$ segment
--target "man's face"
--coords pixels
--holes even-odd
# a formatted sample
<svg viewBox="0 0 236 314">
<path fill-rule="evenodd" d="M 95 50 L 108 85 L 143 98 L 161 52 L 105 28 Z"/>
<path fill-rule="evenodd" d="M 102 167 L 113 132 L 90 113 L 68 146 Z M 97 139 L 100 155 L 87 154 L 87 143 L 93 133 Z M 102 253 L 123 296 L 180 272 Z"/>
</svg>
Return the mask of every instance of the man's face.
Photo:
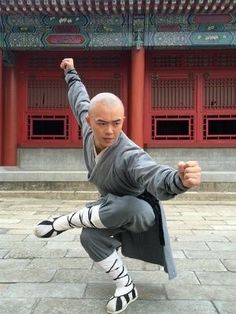
<svg viewBox="0 0 236 314">
<path fill-rule="evenodd" d="M 121 132 L 124 120 L 124 111 L 123 106 L 119 104 L 112 106 L 108 106 L 101 103 L 97 103 L 96 105 L 87 117 L 87 121 L 91 128 L 93 133 L 95 145 L 97 152 L 98 153 L 104 149 L 111 146 L 116 140 Z"/>
</svg>

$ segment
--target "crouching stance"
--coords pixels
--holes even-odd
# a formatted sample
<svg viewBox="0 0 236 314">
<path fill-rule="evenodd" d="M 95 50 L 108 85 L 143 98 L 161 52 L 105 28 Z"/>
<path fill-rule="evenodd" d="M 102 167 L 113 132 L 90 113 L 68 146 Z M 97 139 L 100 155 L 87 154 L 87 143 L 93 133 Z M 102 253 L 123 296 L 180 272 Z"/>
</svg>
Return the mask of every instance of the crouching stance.
<svg viewBox="0 0 236 314">
<path fill-rule="evenodd" d="M 107 304 L 107 313 L 119 313 L 125 310 L 130 303 L 137 299 L 137 290 L 120 257 L 117 253 L 117 248 L 121 246 L 122 255 L 161 265 L 168 274 L 170 279 L 174 278 L 176 274 L 166 223 L 165 216 L 160 200 L 172 199 L 175 195 L 185 192 L 189 188 L 199 185 L 201 169 L 196 161 L 180 162 L 177 170 L 170 167 L 157 164 L 147 153 L 128 138 L 121 129 L 125 118 L 123 102 L 115 95 L 110 93 L 100 93 L 90 100 L 85 87 L 75 69 L 73 59 L 68 58 L 62 60 L 60 67 L 65 71 L 65 79 L 68 85 L 68 97 L 71 108 L 82 130 L 85 163 L 88 171 L 88 180 L 96 186 L 102 197 L 98 201 L 70 214 L 41 222 L 35 229 L 36 236 L 46 238 L 55 236 L 71 228 L 83 228 L 81 235 L 81 243 L 91 258 L 101 266 L 112 278 L 116 286 L 115 292 Z"/>
<path fill-rule="evenodd" d="M 137 233 L 144 232 L 154 225 L 155 219 L 152 207 L 145 201 L 132 196 L 117 197 L 112 195 L 106 195 L 108 196 L 100 200 L 101 204 L 97 204 L 89 207 L 85 207 L 75 212 L 62 216 L 43 221 L 35 228 L 35 235 L 42 238 L 54 237 L 63 232 L 72 228 L 83 228 L 81 235 L 81 243 L 91 258 L 109 274 L 116 285 L 116 289 L 114 294 L 107 303 L 107 313 L 119 313 L 125 310 L 128 304 L 136 300 L 138 296 L 136 288 L 121 259 L 117 252 L 117 248 L 120 246 L 120 242 L 113 237 L 117 234 L 125 230 Z"/>
</svg>

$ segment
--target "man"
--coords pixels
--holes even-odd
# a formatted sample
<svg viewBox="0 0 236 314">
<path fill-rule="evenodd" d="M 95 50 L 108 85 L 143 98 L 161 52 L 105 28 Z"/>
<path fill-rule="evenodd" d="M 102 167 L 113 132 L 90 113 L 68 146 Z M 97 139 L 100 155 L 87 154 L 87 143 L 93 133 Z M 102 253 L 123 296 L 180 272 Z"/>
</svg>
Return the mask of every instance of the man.
<svg viewBox="0 0 236 314">
<path fill-rule="evenodd" d="M 123 255 L 162 265 L 172 280 L 176 275 L 175 266 L 173 261 L 164 212 L 159 201 L 172 198 L 176 195 L 200 184 L 200 174 L 201 170 L 197 161 L 179 162 L 178 170 L 156 164 L 148 154 L 134 143 L 123 133 L 122 128 L 124 120 L 124 107 L 121 100 L 116 96 L 110 93 L 100 93 L 90 100 L 83 84 L 74 68 L 73 59 L 67 58 L 62 60 L 60 67 L 65 71 L 65 79 L 69 87 L 68 96 L 71 107 L 82 129 L 85 161 L 88 171 L 88 180 L 96 185 L 101 195 L 100 199 L 73 213 L 43 221 L 35 229 L 36 236 L 44 238 L 55 236 L 71 228 L 82 228 L 81 237 L 81 243 L 91 258 L 109 274 L 116 285 L 114 294 L 107 303 L 107 313 L 122 313 L 130 303 L 136 300 L 138 296 L 136 288 L 117 251 L 121 245 Z"/>
</svg>

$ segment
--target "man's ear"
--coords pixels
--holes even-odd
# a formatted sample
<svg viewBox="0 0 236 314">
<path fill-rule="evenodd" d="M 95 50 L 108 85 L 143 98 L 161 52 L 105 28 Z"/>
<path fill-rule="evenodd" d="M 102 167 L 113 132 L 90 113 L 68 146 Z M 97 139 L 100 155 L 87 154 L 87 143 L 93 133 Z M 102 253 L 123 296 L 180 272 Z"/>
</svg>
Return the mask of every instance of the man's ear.
<svg viewBox="0 0 236 314">
<path fill-rule="evenodd" d="M 86 121 L 90 126 L 90 118 L 88 114 L 86 117 Z"/>
</svg>

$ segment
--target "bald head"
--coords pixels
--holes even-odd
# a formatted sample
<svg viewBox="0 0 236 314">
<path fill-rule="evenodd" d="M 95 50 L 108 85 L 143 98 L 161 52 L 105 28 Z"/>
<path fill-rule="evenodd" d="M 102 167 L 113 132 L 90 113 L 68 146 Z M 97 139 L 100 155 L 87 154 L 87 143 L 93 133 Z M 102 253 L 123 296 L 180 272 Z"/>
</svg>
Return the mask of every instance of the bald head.
<svg viewBox="0 0 236 314">
<path fill-rule="evenodd" d="M 91 99 L 90 104 L 89 110 L 88 114 L 91 115 L 95 112 L 93 111 L 97 111 L 98 107 L 104 106 L 111 110 L 116 107 L 118 110 L 118 107 L 123 114 L 124 116 L 124 107 L 122 101 L 115 95 L 111 93 L 105 92 L 98 94 Z"/>
<path fill-rule="evenodd" d="M 124 107 L 122 102 L 115 94 L 104 92 L 106 93 L 101 93 L 92 98 L 91 101 L 89 111 L 86 120 L 90 127 L 93 133 L 93 137 L 95 146 L 97 153 L 101 152 L 105 148 L 112 146 L 119 136 L 122 130 L 123 123 L 125 118 L 124 115 Z"/>
</svg>

